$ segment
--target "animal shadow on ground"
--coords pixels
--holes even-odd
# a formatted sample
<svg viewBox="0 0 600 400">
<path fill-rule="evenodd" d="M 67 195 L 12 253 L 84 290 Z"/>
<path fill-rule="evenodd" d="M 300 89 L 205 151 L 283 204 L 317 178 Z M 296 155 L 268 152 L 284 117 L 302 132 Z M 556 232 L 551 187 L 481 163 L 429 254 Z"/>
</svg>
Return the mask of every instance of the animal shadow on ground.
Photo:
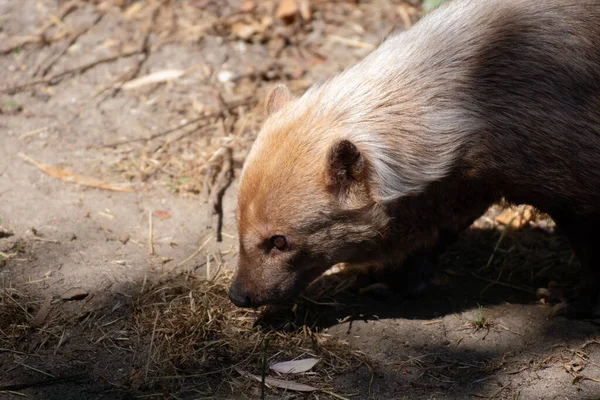
<svg viewBox="0 0 600 400">
<path fill-rule="evenodd" d="M 562 234 L 537 227 L 525 227 L 520 229 L 503 232 L 493 229 L 470 229 L 461 234 L 458 240 L 441 256 L 440 265 L 446 281 L 439 285 L 431 286 L 421 293 L 408 296 L 384 290 L 374 290 L 369 293 L 360 294 L 361 289 L 355 284 L 358 278 L 357 272 L 350 269 L 326 275 L 312 284 L 295 304 L 284 304 L 266 309 L 257 321 L 257 325 L 277 329 L 295 329 L 299 326 L 307 325 L 314 329 L 324 329 L 348 320 L 392 319 L 399 318 L 408 319 L 429 320 L 483 306 L 505 304 L 538 304 L 543 312 L 550 312 L 550 306 L 543 306 L 535 296 L 538 288 L 559 287 L 567 290 L 577 286 L 581 281 L 579 264 L 568 241 Z"/>
<path fill-rule="evenodd" d="M 283 305 L 266 309 L 255 324 L 267 329 L 292 330 L 308 324 L 312 330 L 327 332 L 368 354 L 376 363 L 369 368 L 364 366 L 338 380 L 337 385 L 367 398 L 430 398 L 439 394 L 444 398 L 468 398 L 474 396 L 492 398 L 503 392 L 501 398 L 545 398 L 549 395 L 577 393 L 578 398 L 596 398 L 600 393 L 593 383 L 582 390 L 574 384 L 584 377 L 571 369 L 573 383 L 565 376 L 579 351 L 586 360 L 596 360 L 600 351 L 597 339 L 600 330 L 595 321 L 576 321 L 550 315 L 551 306 L 542 304 L 536 297 L 536 289 L 550 287 L 572 288 L 580 282 L 580 267 L 566 238 L 559 233 L 527 226 L 517 230 L 471 229 L 463 233 L 441 258 L 440 267 L 449 276 L 444 285 L 430 287 L 420 294 L 407 297 L 388 292 L 359 293 L 360 289 L 353 285 L 358 276 L 350 270 L 326 275 L 311 285 L 293 306 Z"/>
<path fill-rule="evenodd" d="M 3 371 L 0 388 L 49 399 L 127 399 L 143 395 L 177 393 L 178 398 L 197 398 L 199 390 L 208 395 L 227 393 L 228 384 L 241 385 L 237 391 L 252 393 L 256 386 L 251 379 L 242 380 L 232 366 L 243 365 L 246 371 L 260 375 L 263 358 L 261 349 L 266 336 L 273 338 L 268 351 L 269 360 L 280 361 L 305 356 L 308 347 L 323 360 L 319 376 L 331 376 L 330 380 L 319 384 L 312 375 L 303 378 L 306 383 L 333 387 L 346 393 L 358 393 L 361 398 L 386 399 L 407 395 L 428 397 L 439 392 L 462 399 L 474 392 L 494 393 L 497 389 L 488 379 L 505 364 L 509 373 L 526 367 L 539 372 L 530 362 L 541 363 L 565 338 L 588 341 L 597 335 L 599 329 L 591 323 L 554 319 L 522 330 L 518 324 L 537 313 L 536 307 L 518 308 L 536 303 L 535 289 L 556 282 L 566 285 L 577 284 L 579 266 L 566 239 L 562 235 L 538 229 L 525 228 L 504 233 L 497 230 L 473 229 L 465 232 L 441 258 L 441 268 L 450 276 L 447 283 L 410 298 L 393 295 L 358 294 L 352 285 L 357 276 L 348 271 L 327 275 L 313 284 L 294 304 L 268 308 L 258 313 L 233 307 L 227 299 L 227 279 L 207 281 L 198 277 L 175 276 L 154 282 L 132 282 L 113 292 L 92 295 L 81 301 L 57 302 L 42 325 L 31 322 L 42 307 L 41 293 L 11 293 L 0 315 L 1 367 Z M 487 318 L 498 321 L 499 328 L 488 329 L 482 319 L 480 329 L 465 325 L 460 312 L 475 309 L 484 305 Z M 338 342 L 312 343 L 319 336 L 301 334 L 306 325 L 313 331 L 329 329 L 336 338 L 349 341 L 350 347 Z M 591 345 L 584 349 L 596 361 L 600 347 Z M 497 304 L 512 320 L 490 314 Z M 349 363 L 341 369 L 329 370 L 341 357 Z M 369 355 L 364 359 L 354 355 L 354 348 Z M 543 376 L 539 382 L 553 382 L 554 376 Z M 574 390 L 568 381 L 561 390 Z M 465 338 L 460 347 L 455 338 Z M 40 371 L 54 377 L 40 376 Z"/>
</svg>

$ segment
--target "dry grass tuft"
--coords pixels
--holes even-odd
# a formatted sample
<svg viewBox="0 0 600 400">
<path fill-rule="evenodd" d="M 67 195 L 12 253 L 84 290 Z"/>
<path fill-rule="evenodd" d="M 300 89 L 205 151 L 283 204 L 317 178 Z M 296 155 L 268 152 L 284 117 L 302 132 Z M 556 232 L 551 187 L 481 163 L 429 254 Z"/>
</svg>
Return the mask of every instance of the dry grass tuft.
<svg viewBox="0 0 600 400">
<path fill-rule="evenodd" d="M 33 300 L 27 295 L 18 291 L 13 288 L 0 289 L 0 348 L 19 353 L 32 350 L 37 346 L 44 335 L 40 335 L 32 325 L 33 315 L 35 309 Z"/>
<path fill-rule="evenodd" d="M 207 191 L 212 187 L 211 171 L 221 166 L 215 164 L 215 155 L 224 145 L 232 149 L 234 164 L 238 167 L 242 164 L 253 138 L 258 130 L 260 116 L 255 112 L 247 114 L 242 107 L 226 120 L 219 118 L 207 118 L 208 123 L 204 122 L 200 124 L 175 133 L 175 136 L 158 138 L 148 142 L 134 154 L 126 156 L 112 166 L 113 171 L 133 182 L 154 182 L 168 187 L 174 192 L 183 194 L 187 193 L 208 195 Z"/>
<path fill-rule="evenodd" d="M 155 390 L 172 390 L 176 387 L 183 392 L 203 386 L 202 395 L 213 395 L 219 393 L 258 393 L 261 382 L 252 382 L 240 376 L 236 368 L 260 376 L 263 372 L 263 365 L 265 340 L 269 339 L 266 353 L 267 365 L 277 362 L 309 357 L 319 358 L 320 362 L 308 373 L 290 376 L 279 376 L 267 368 L 267 375 L 310 385 L 322 389 L 331 384 L 336 374 L 359 366 L 366 362 L 366 357 L 352 349 L 347 345 L 322 333 L 315 332 L 308 326 L 298 326 L 285 332 L 271 329 L 255 324 L 257 312 L 238 308 L 229 301 L 227 294 L 228 276 L 215 281 L 193 279 L 176 281 L 151 287 L 134 302 L 133 318 L 136 329 L 147 339 L 149 349 L 147 371 L 138 371 L 133 386 L 148 386 Z M 280 389 L 277 394 L 284 395 Z"/>
<path fill-rule="evenodd" d="M 78 316 L 70 318 L 58 310 L 51 311 L 43 324 L 35 324 L 35 316 L 42 307 L 42 303 L 14 290 L 5 291 L 0 309 L 0 353 L 12 354 L 16 359 L 38 353 L 36 360 L 63 351 L 66 331 L 70 337 L 77 328 L 77 336 L 85 339 L 87 351 L 104 349 L 141 360 L 132 371 L 124 371 L 118 389 L 141 394 L 202 397 L 207 396 L 246 396 L 258 398 L 262 384 L 241 375 L 240 371 L 260 376 L 265 372 L 268 377 L 310 385 L 319 391 L 319 398 L 341 397 L 328 391 L 336 376 L 369 363 L 367 357 L 343 342 L 301 323 L 285 325 L 285 330 L 275 329 L 262 323 L 261 312 L 237 308 L 229 301 L 227 289 L 230 278 L 223 273 L 218 279 L 206 280 L 190 275 L 180 277 L 166 283 L 155 283 L 133 300 L 130 311 L 122 309 L 118 316 L 113 313 L 114 307 L 86 307 Z M 283 376 L 269 369 L 273 363 L 313 357 L 320 360 L 309 372 Z M 306 394 L 270 387 L 267 392 L 280 398 L 305 398 Z M 318 301 L 305 299 L 295 308 L 305 313 L 318 314 Z M 262 366 L 266 359 L 266 371 Z"/>
</svg>

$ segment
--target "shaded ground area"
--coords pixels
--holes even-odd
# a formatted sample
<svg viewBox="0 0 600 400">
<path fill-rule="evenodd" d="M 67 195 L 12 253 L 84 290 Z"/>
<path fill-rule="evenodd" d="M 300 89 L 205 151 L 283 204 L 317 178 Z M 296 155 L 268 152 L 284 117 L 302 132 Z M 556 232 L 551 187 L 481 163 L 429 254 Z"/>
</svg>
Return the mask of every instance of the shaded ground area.
<svg viewBox="0 0 600 400">
<path fill-rule="evenodd" d="M 279 374 L 267 368 L 268 377 L 312 386 L 311 392 L 269 385 L 266 398 L 355 399 L 448 398 L 547 399 L 600 398 L 600 328 L 592 321 L 571 321 L 547 316 L 548 307 L 536 301 L 535 288 L 576 283 L 579 268 L 567 243 L 547 217 L 531 215 L 527 209 L 491 208 L 443 257 L 447 283 L 408 300 L 378 291 L 360 294 L 351 286 L 356 277 L 346 270 L 323 277 L 296 304 L 258 311 L 237 310 L 227 301 L 226 287 L 236 254 L 235 210 L 236 177 L 263 118 L 261 99 L 268 86 L 283 80 L 297 93 L 364 56 L 395 27 L 410 27 L 421 13 L 419 2 L 381 0 L 369 2 L 316 0 L 288 15 L 273 1 L 102 1 L 0 0 L 0 162 L 0 398 L 68 399 L 185 398 L 260 398 L 263 364 L 315 356 L 319 361 L 308 374 Z M 213 208 L 222 204 L 222 230 Z"/>
</svg>

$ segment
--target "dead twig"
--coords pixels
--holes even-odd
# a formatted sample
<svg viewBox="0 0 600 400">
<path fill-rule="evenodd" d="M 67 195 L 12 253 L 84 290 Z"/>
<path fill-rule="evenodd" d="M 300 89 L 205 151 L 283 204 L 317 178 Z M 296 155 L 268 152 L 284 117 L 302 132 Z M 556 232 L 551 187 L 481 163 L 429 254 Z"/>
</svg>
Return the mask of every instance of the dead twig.
<svg viewBox="0 0 600 400">
<path fill-rule="evenodd" d="M 494 280 L 493 280 L 480 291 L 480 295 L 482 295 L 491 287 L 492 287 L 499 282 L 501 277 L 504 270 L 504 266 L 502 266 L 496 279 Z"/>
<path fill-rule="evenodd" d="M 74 0 L 63 4 L 56 14 L 51 16 L 50 20 L 46 22 L 32 34 L 23 37 L 15 43 L 10 44 L 4 48 L 0 48 L 0 55 L 7 54 L 20 48 L 28 44 L 37 43 L 45 44 L 51 42 L 45 36 L 45 32 L 51 27 L 55 25 L 57 21 L 61 21 L 78 7 L 82 3 L 78 0 Z"/>
<path fill-rule="evenodd" d="M 149 210 L 148 215 L 148 225 L 149 235 L 148 233 L 149 251 L 150 255 L 154 255 L 153 236 L 153 225 L 152 212 L 153 211 Z"/>
<path fill-rule="evenodd" d="M 507 384 L 498 389 L 488 397 L 488 399 L 492 399 L 499 395 L 500 393 L 508 387 L 510 386 L 510 382 L 509 384 Z"/>
<path fill-rule="evenodd" d="M 473 272 L 471 275 L 477 279 L 490 283 L 508 288 L 519 291 L 529 294 L 535 294 L 535 290 L 518 286 L 507 283 L 500 281 L 494 280 L 487 278 L 481 276 Z"/>
<path fill-rule="evenodd" d="M 209 236 L 199 247 L 194 253 L 173 267 L 171 270 L 172 271 L 188 262 L 200 253 L 206 246 L 212 238 L 212 236 Z"/>
<path fill-rule="evenodd" d="M 516 217 L 515 215 L 510 221 L 506 228 L 502 231 L 500 236 L 494 248 L 492 253 L 488 259 L 488 261 L 485 266 L 482 267 L 478 269 L 478 273 L 483 271 L 489 268 L 490 267 L 499 248 L 508 231 L 510 226 Z"/>
<path fill-rule="evenodd" d="M 196 123 L 202 121 L 221 116 L 224 111 L 216 111 L 218 112 L 206 114 L 190 120 L 175 127 L 169 128 L 163 131 L 145 137 L 141 137 L 122 140 L 94 146 L 94 148 L 113 148 L 122 145 L 137 142 L 147 142 L 166 135 Z M 257 99 L 243 99 L 238 101 L 233 101 L 227 104 L 227 109 L 234 109 L 244 105 L 251 104 L 258 101 Z"/>
<path fill-rule="evenodd" d="M 8 296 L 3 296 L 9 299 L 15 304 L 24 312 L 28 319 L 33 319 L 33 316 L 29 313 L 25 307 L 24 307 L 18 302 L 10 295 L 6 295 Z"/>
<path fill-rule="evenodd" d="M 594 378 L 584 375 L 576 375 L 573 380 L 573 384 L 577 383 L 583 380 L 589 380 L 598 383 L 600 383 L 600 379 Z"/>
<path fill-rule="evenodd" d="M 97 15 L 93 22 L 88 26 L 83 28 L 72 34 L 63 47 L 59 52 L 50 56 L 38 65 L 33 74 L 33 76 L 46 76 L 48 73 L 56 63 L 81 36 L 88 32 L 100 22 L 105 15 L 102 13 Z M 43 63 L 45 65 L 42 67 Z"/>
<path fill-rule="evenodd" d="M 528 365 L 525 366 L 517 370 L 513 371 L 508 371 L 504 373 L 511 375 L 515 375 L 520 373 L 529 369 L 531 367 Z"/>
<path fill-rule="evenodd" d="M 340 36 L 334 35 L 330 35 L 329 38 L 331 41 L 346 45 L 350 47 L 363 48 L 361 49 L 374 50 L 376 47 L 376 45 L 369 43 L 357 40 L 346 38 Z"/>
<path fill-rule="evenodd" d="M 4 385 L 0 386 L 0 391 L 11 391 L 37 387 L 52 385 L 79 380 L 86 375 L 83 373 L 80 374 L 70 375 L 69 376 L 59 377 L 37 381 L 25 383 Z"/>
<path fill-rule="evenodd" d="M 148 352 L 148 356 L 145 368 L 145 379 L 149 378 L 148 377 L 149 367 L 151 361 L 152 355 L 152 349 L 154 342 L 156 331 L 156 327 L 158 320 L 159 315 L 159 311 L 157 309 L 155 319 L 150 343 Z"/>
<path fill-rule="evenodd" d="M 126 144 L 137 142 L 147 142 L 162 136 L 164 136 L 198 122 L 212 117 L 216 115 L 211 114 L 195 118 L 184 123 L 176 127 L 172 128 L 156 133 L 146 137 L 142 137 L 127 139 L 122 140 L 96 146 L 96 148 L 113 148 L 121 145 Z"/>
<path fill-rule="evenodd" d="M 110 97 L 114 97 L 121 89 L 124 84 L 138 76 L 141 71 L 143 66 L 150 54 L 150 31 L 148 30 L 137 52 L 142 55 L 136 62 L 134 67 L 123 75 L 113 84 L 104 88 L 95 95 L 99 96 L 110 90 L 110 94 L 99 100 L 97 105 L 101 104 L 106 99 Z"/>
<path fill-rule="evenodd" d="M 209 125 L 206 120 L 200 124 L 196 127 L 189 130 L 180 132 L 172 137 L 166 139 L 162 142 L 150 148 L 149 151 L 151 153 L 155 153 L 160 150 L 164 149 L 170 144 L 178 141 L 186 136 L 198 131 L 199 129 L 207 127 Z"/>
<path fill-rule="evenodd" d="M 224 146 L 219 149 L 222 155 L 222 162 L 221 169 L 215 180 L 215 182 L 211 190 L 208 201 L 208 216 L 207 216 L 209 223 L 208 228 L 212 230 L 212 219 L 213 215 L 217 214 L 217 225 L 215 229 L 216 241 L 221 243 L 222 239 L 221 229 L 222 231 L 223 217 L 222 200 L 226 190 L 230 185 L 233 179 L 233 153 L 230 146 Z"/>
<path fill-rule="evenodd" d="M 111 85 L 106 87 L 96 94 L 97 97 L 110 89 L 110 94 L 99 100 L 96 106 L 100 105 L 107 98 L 116 96 L 117 94 L 125 83 L 137 77 L 140 73 L 144 64 L 150 55 L 150 35 L 155 24 L 156 18 L 161 7 L 160 3 L 155 5 L 150 15 L 149 20 L 143 29 L 144 35 L 143 39 L 137 51 L 142 55 L 136 62 L 134 67 L 119 78 L 116 82 Z"/>
<path fill-rule="evenodd" d="M 16 363 L 19 365 L 25 368 L 39 373 L 43 375 L 45 375 L 51 378 L 56 378 L 56 376 L 52 374 L 46 372 L 37 368 L 33 367 L 23 363 Z"/>
<path fill-rule="evenodd" d="M 24 89 L 42 84 L 56 84 L 63 78 L 68 75 L 76 73 L 83 73 L 96 66 L 105 63 L 112 62 L 121 58 L 129 57 L 140 53 L 139 49 L 132 50 L 98 59 L 77 67 L 70 68 L 55 74 L 53 76 L 46 78 L 33 80 L 25 83 L 1 89 L 0 88 L 0 93 L 14 93 Z"/>
</svg>

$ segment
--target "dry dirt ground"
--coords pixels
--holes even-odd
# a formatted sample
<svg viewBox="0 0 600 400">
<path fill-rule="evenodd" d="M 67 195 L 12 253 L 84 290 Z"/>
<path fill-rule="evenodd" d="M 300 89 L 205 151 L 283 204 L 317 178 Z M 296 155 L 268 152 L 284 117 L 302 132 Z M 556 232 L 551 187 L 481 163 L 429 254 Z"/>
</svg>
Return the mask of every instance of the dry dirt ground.
<svg viewBox="0 0 600 400">
<path fill-rule="evenodd" d="M 494 206 L 443 258 L 447 284 L 414 298 L 403 300 L 384 293 L 358 294 L 345 284 L 353 278 L 342 273 L 325 277 L 296 305 L 254 312 L 235 309 L 226 299 L 227 275 L 235 265 L 236 237 L 234 218 L 237 174 L 262 119 L 260 99 L 272 83 L 284 81 L 297 93 L 364 56 L 394 28 L 408 28 L 421 13 L 419 1 L 315 1 L 286 21 L 278 17 L 276 1 L 145 0 L 67 1 L 57 0 L 0 0 L 0 399 L 258 398 L 264 386 L 247 374 L 261 375 L 265 364 L 310 356 L 321 360 L 308 374 L 280 375 L 266 368 L 267 376 L 302 383 L 319 389 L 307 392 L 267 386 L 266 398 L 415 399 L 419 398 L 572 399 L 600 398 L 600 328 L 593 322 L 547 317 L 547 307 L 535 300 L 536 287 L 575 282 L 578 267 L 566 242 L 549 220 Z M 218 220 L 210 204 L 224 188 L 222 240 L 217 242 Z M 80 175 L 133 191 L 108 190 L 74 175 Z M 158 72 L 161 82 L 134 81 Z M 228 187 L 226 176 L 231 162 L 235 180 Z"/>
</svg>

